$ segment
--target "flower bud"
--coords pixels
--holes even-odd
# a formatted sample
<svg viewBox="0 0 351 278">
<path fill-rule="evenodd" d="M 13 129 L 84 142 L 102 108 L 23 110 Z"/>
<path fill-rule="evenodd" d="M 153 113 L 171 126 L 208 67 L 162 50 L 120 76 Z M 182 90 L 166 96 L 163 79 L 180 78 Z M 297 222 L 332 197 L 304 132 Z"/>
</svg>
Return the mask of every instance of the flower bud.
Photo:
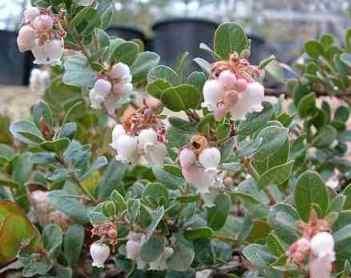
<svg viewBox="0 0 351 278">
<path fill-rule="evenodd" d="M 94 89 L 96 92 L 101 94 L 106 95 L 110 93 L 112 87 L 111 83 L 107 80 L 103 79 L 99 79 L 95 82 L 94 87 Z"/>
<path fill-rule="evenodd" d="M 118 82 L 113 85 L 113 93 L 117 95 L 121 95 L 130 93 L 133 89 L 133 87 L 132 83 L 130 83 Z"/>
<path fill-rule="evenodd" d="M 229 70 L 225 70 L 219 75 L 218 79 L 226 89 L 232 89 L 235 85 L 237 80 L 235 74 Z"/>
<path fill-rule="evenodd" d="M 194 164 L 196 160 L 196 156 L 194 152 L 188 148 L 185 148 L 180 152 L 179 157 L 180 164 L 182 168 L 188 168 Z"/>
<path fill-rule="evenodd" d="M 157 135 L 156 131 L 151 128 L 147 128 L 149 129 L 142 129 L 138 136 L 138 146 L 140 150 L 144 150 L 144 146 L 147 144 L 156 144 L 157 142 Z"/>
<path fill-rule="evenodd" d="M 92 108 L 96 109 L 100 109 L 101 108 L 101 104 L 103 103 L 105 99 L 103 95 L 98 93 L 93 89 L 92 88 L 89 92 L 89 97 L 90 103 Z"/>
<path fill-rule="evenodd" d="M 36 7 L 28 7 L 24 12 L 24 19 L 26 23 L 30 23 L 32 21 L 38 16 L 40 15 L 40 10 Z"/>
<path fill-rule="evenodd" d="M 20 51 L 21 52 L 23 52 L 31 49 L 35 46 L 35 42 L 36 34 L 33 28 L 28 25 L 23 25 L 19 31 L 17 38 L 17 44 Z"/>
<path fill-rule="evenodd" d="M 141 246 L 140 242 L 132 239 L 131 239 L 127 241 L 126 246 L 126 256 L 127 258 L 132 260 L 136 260 L 140 253 Z"/>
<path fill-rule="evenodd" d="M 331 260 L 334 260 L 334 241 L 333 237 L 330 233 L 326 232 L 320 232 L 315 235 L 311 240 L 310 244 L 311 246 L 311 250 L 314 255 L 318 257 L 322 257 L 329 256 Z"/>
<path fill-rule="evenodd" d="M 64 51 L 63 40 L 54 39 L 54 40 L 46 42 L 42 45 L 38 42 L 37 41 L 35 46 L 32 50 L 35 59 L 34 63 L 39 64 L 54 64 L 58 62 L 62 56 Z"/>
<path fill-rule="evenodd" d="M 207 148 L 202 151 L 199 156 L 199 161 L 202 166 L 207 169 L 208 168 L 216 169 L 218 166 L 220 162 L 221 156 L 220 152 L 217 148 L 213 147 L 209 148 Z"/>
<path fill-rule="evenodd" d="M 100 268 L 103 268 L 104 266 L 105 261 L 107 260 L 110 254 L 110 250 L 109 246 L 103 243 L 98 242 L 94 242 L 90 247 L 90 254 L 93 260 L 92 266 Z"/>
<path fill-rule="evenodd" d="M 113 65 L 113 66 L 110 73 L 110 77 L 113 79 L 118 79 L 123 82 L 128 83 L 132 81 L 132 78 L 131 73 L 129 67 L 125 64 L 120 62 L 120 63 Z"/>
<path fill-rule="evenodd" d="M 37 16 L 33 21 L 33 25 L 36 31 L 41 32 L 46 32 L 52 29 L 54 24 L 54 21 L 52 17 L 48 15 L 39 15 L 41 16 Z"/>
</svg>

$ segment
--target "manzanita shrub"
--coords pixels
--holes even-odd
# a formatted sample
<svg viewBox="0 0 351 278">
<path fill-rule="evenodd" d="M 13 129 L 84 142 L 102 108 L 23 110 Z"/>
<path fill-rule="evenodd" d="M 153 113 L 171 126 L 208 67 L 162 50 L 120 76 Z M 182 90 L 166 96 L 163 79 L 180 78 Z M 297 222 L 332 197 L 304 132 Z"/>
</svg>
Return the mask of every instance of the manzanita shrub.
<svg viewBox="0 0 351 278">
<path fill-rule="evenodd" d="M 213 54 L 213 61 L 195 58 L 200 70 L 189 72 L 185 54 L 173 68 L 159 64 L 160 57 L 154 52 L 143 51 L 142 43 L 110 37 L 104 30 L 109 24 L 112 14 L 112 2 L 105 0 L 37 0 L 25 11 L 23 24 L 17 38 L 20 51 L 33 51 L 36 63 L 51 65 L 51 81 L 40 102 L 33 106 L 30 118 L 9 124 L 2 120 L 0 141 L 0 262 L 2 275 L 17 273 L 24 277 L 323 277 L 351 277 L 351 187 L 347 185 L 351 177 L 351 167 L 347 145 L 351 138 L 347 125 L 351 87 L 351 31 L 347 32 L 342 46 L 329 34 L 305 44 L 305 60 L 294 80 L 287 82 L 287 95 L 268 101 L 264 95 L 272 90 L 264 88 L 264 79 L 278 62 L 271 56 L 259 65 L 249 64 L 250 42 L 241 27 L 235 23 L 223 23 L 216 31 L 212 49 L 204 45 L 200 46 Z"/>
</svg>

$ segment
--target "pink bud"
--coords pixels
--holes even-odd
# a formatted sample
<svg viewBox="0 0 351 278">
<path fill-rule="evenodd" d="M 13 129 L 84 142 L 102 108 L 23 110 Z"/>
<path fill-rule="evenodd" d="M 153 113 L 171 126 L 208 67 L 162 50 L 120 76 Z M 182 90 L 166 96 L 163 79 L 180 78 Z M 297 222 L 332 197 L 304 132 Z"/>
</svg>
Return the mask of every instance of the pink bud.
<svg viewBox="0 0 351 278">
<path fill-rule="evenodd" d="M 36 30 L 37 31 L 41 32 L 45 32 L 51 30 L 53 27 L 54 22 L 51 16 L 47 15 L 39 15 L 41 16 L 37 16 L 33 21 L 33 25 Z"/>
<path fill-rule="evenodd" d="M 112 79 L 118 79 L 121 81 L 127 82 L 131 82 L 132 78 L 129 67 L 125 64 L 120 62 L 120 63 L 113 65 L 112 69 L 111 70 L 110 75 Z"/>
<path fill-rule="evenodd" d="M 212 148 L 207 148 L 202 151 L 199 156 L 199 161 L 201 165 L 205 168 L 212 168 L 216 169 L 220 163 L 221 157 L 220 151 L 216 148 L 214 147 L 210 147 Z"/>
<path fill-rule="evenodd" d="M 35 40 L 36 34 L 33 28 L 28 25 L 24 25 L 19 31 L 17 39 L 18 49 L 19 47 L 20 52 L 23 52 L 32 49 L 35 45 Z"/>
<path fill-rule="evenodd" d="M 226 89 L 231 89 L 233 88 L 235 84 L 237 79 L 236 78 L 235 74 L 229 70 L 225 70 L 219 75 L 218 79 Z"/>
<path fill-rule="evenodd" d="M 188 148 L 184 148 L 180 153 L 179 156 L 179 160 L 182 168 L 188 168 L 194 164 L 196 160 L 196 157 L 194 152 Z"/>
<path fill-rule="evenodd" d="M 109 94 L 111 90 L 112 86 L 110 82 L 104 79 L 99 79 L 95 82 L 94 86 L 94 90 L 98 93 L 105 95 Z"/>
<path fill-rule="evenodd" d="M 238 79 L 235 83 L 233 87 L 238 91 L 241 92 L 245 91 L 247 88 L 248 82 L 244 79 Z"/>
<path fill-rule="evenodd" d="M 29 23 L 35 19 L 33 18 L 35 18 L 40 15 L 40 10 L 38 8 L 34 7 L 28 7 L 24 12 L 24 19 L 26 23 Z"/>
</svg>

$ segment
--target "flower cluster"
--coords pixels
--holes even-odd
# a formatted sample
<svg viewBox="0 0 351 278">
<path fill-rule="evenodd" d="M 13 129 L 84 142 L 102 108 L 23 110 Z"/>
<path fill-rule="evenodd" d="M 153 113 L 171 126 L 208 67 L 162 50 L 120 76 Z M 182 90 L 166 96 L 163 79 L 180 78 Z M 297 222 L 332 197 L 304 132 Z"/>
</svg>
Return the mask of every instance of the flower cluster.
<svg viewBox="0 0 351 278">
<path fill-rule="evenodd" d="M 333 237 L 329 232 L 329 225 L 325 220 L 317 218 L 315 214 L 312 214 L 308 223 L 301 225 L 303 236 L 292 244 L 287 251 L 287 254 L 289 261 L 302 268 L 308 260 L 309 272 L 311 278 L 323 277 L 324 278 L 329 278 L 332 271 L 332 265 L 335 260 L 334 241 Z"/>
<path fill-rule="evenodd" d="M 95 109 L 100 109 L 103 105 L 109 111 L 113 111 L 115 103 L 120 97 L 129 93 L 133 90 L 132 80 L 132 76 L 129 67 L 125 64 L 120 62 L 112 66 L 110 70 L 100 76 L 96 81 L 93 88 L 90 90 L 89 95 L 91 107 Z"/>
<path fill-rule="evenodd" d="M 203 90 L 204 101 L 202 106 L 214 113 L 216 120 L 220 120 L 229 113 L 230 113 L 233 119 L 236 120 L 243 119 L 248 112 L 260 111 L 263 108 L 261 104 L 264 98 L 264 87 L 259 83 L 254 80 L 261 75 L 261 71 L 257 67 L 250 65 L 248 61 L 244 58 L 239 58 L 237 54 L 232 54 L 228 62 L 226 61 L 215 62 L 212 67 L 212 79 L 206 81 Z"/>
<path fill-rule="evenodd" d="M 112 147 L 117 153 L 116 159 L 118 160 L 127 162 L 133 164 L 141 164 L 162 165 L 167 154 L 167 151 L 165 143 L 166 139 L 165 138 L 166 129 L 160 118 L 154 112 L 151 108 L 145 106 L 137 110 L 124 120 L 123 124 L 117 124 L 114 128 L 112 134 Z"/>
<path fill-rule="evenodd" d="M 183 175 L 187 182 L 193 185 L 200 194 L 208 193 L 211 187 L 215 188 L 223 186 L 223 177 L 219 173 L 218 167 L 221 159 L 221 155 L 219 150 L 214 147 L 210 147 L 207 140 L 204 136 L 199 135 L 195 135 L 191 140 L 190 145 L 183 148 L 179 154 L 179 159 Z"/>
<path fill-rule="evenodd" d="M 140 255 L 141 247 L 146 240 L 145 235 L 141 233 L 129 232 L 128 236 L 128 240 L 126 244 L 126 257 L 136 262 L 138 269 L 144 269 L 147 264 L 142 259 Z M 155 260 L 149 263 L 149 270 L 163 271 L 167 269 L 167 260 L 174 252 L 173 248 L 169 247 L 164 247 L 164 248 L 159 257 Z"/>
<path fill-rule="evenodd" d="M 54 64 L 58 62 L 62 56 L 64 51 L 64 38 L 66 34 L 60 22 L 62 15 L 54 15 L 50 9 L 40 9 L 36 7 L 30 7 L 25 10 L 24 15 L 24 24 L 19 31 L 17 42 L 20 52 L 31 50 L 35 58 L 34 63 L 41 64 Z"/>
</svg>

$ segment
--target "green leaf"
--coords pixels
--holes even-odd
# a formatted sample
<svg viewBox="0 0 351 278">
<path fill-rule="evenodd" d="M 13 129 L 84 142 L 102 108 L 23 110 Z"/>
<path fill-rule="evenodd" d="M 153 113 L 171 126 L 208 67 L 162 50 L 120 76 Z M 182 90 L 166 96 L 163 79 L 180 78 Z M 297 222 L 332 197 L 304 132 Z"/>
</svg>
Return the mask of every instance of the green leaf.
<svg viewBox="0 0 351 278">
<path fill-rule="evenodd" d="M 50 224 L 46 226 L 45 227 L 42 234 L 43 236 L 43 240 L 44 246 L 49 253 L 49 256 L 53 256 L 59 249 L 60 248 L 63 241 L 63 233 L 61 227 L 56 224 Z"/>
<path fill-rule="evenodd" d="M 127 169 L 127 165 L 121 162 L 116 160 L 112 160 L 107 168 L 101 181 L 97 187 L 97 194 L 99 198 L 105 198 L 109 197 L 113 190 L 118 188 L 125 174 Z"/>
<path fill-rule="evenodd" d="M 272 207 L 269 213 L 268 220 L 269 224 L 271 225 L 278 237 L 284 241 L 285 243 L 290 244 L 294 242 L 299 236 L 299 232 L 296 224 L 299 220 L 299 216 L 297 212 L 294 207 L 290 206 L 291 205 L 281 203 L 276 205 Z"/>
<path fill-rule="evenodd" d="M 80 225 L 76 224 L 70 226 L 69 227 L 65 233 L 63 241 L 63 246 L 64 256 L 68 264 L 71 266 L 77 265 L 79 261 L 84 242 L 85 234 L 84 227 Z"/>
<path fill-rule="evenodd" d="M 317 147 L 326 147 L 330 145 L 336 140 L 337 136 L 337 131 L 334 127 L 330 125 L 325 125 L 327 126 L 324 126 L 320 129 L 315 137 L 314 139 L 313 137 L 312 143 Z"/>
<path fill-rule="evenodd" d="M 174 250 L 174 252 L 170 258 L 168 259 L 167 264 L 169 270 L 178 271 L 188 271 L 194 259 L 195 255 L 194 249 L 192 244 L 191 242 L 186 240 L 181 234 L 177 234 L 176 237 L 176 242 Z"/>
<path fill-rule="evenodd" d="M 146 241 L 142 244 L 140 251 L 140 255 L 141 259 L 145 262 L 150 262 L 154 261 L 159 258 L 162 253 L 164 249 L 164 240 L 155 236 L 152 236 Z"/>
<path fill-rule="evenodd" d="M 207 227 L 198 227 L 200 228 L 195 228 L 187 230 L 184 233 L 184 237 L 188 240 L 207 239 L 212 237 L 214 233 L 214 232 L 211 228 Z"/>
<path fill-rule="evenodd" d="M 244 50 L 249 47 L 249 42 L 247 37 L 243 29 L 239 24 L 233 23 L 222 23 L 218 28 L 215 33 L 214 44 L 214 50 L 222 59 L 227 60 L 232 53 L 236 52 L 239 54 Z"/>
<path fill-rule="evenodd" d="M 2 265 L 10 262 L 15 258 L 23 244 L 27 245 L 28 251 L 33 252 L 38 252 L 42 248 L 42 244 L 40 234 L 32 223 L 28 219 L 24 211 L 16 203 L 4 200 L 0 200 L 0 243 L 0 264 Z"/>
<path fill-rule="evenodd" d="M 349 53 L 342 53 L 340 56 L 340 60 L 349 67 L 351 67 L 351 54 Z"/>
<path fill-rule="evenodd" d="M 310 93 L 310 94 L 303 96 L 300 100 L 298 104 L 298 112 L 301 117 L 304 118 L 308 116 L 310 116 L 315 112 L 316 108 L 315 99 L 315 95 L 314 93 Z"/>
<path fill-rule="evenodd" d="M 95 9 L 91 7 L 84 7 L 86 8 L 81 9 L 74 17 L 70 23 L 75 27 L 77 32 L 82 36 L 87 36 L 91 35 L 95 28 L 99 26 L 101 22 L 100 17 Z"/>
<path fill-rule="evenodd" d="M 193 71 L 187 78 L 187 83 L 194 86 L 195 87 L 200 91 L 202 91 L 204 84 L 205 83 L 207 79 L 206 75 L 202 72 L 197 71 Z"/>
<path fill-rule="evenodd" d="M 64 61 L 64 74 L 62 80 L 66 85 L 76 86 L 86 88 L 90 88 L 94 85 L 96 78 L 96 74 L 94 70 L 90 68 L 87 58 L 81 54 L 77 54 L 72 56 L 67 57 Z"/>
<path fill-rule="evenodd" d="M 152 169 L 153 173 L 158 181 L 165 185 L 171 189 L 173 190 L 177 189 L 182 186 L 185 182 L 183 178 L 172 174 L 161 167 L 159 166 L 154 166 Z"/>
<path fill-rule="evenodd" d="M 207 216 L 208 226 L 212 228 L 213 230 L 217 230 L 221 229 L 224 225 L 229 213 L 231 205 L 231 200 L 229 196 L 225 193 L 222 193 L 217 195 L 214 201 L 214 206 L 207 209 Z"/>
<path fill-rule="evenodd" d="M 345 122 L 349 119 L 350 111 L 350 109 L 348 107 L 344 106 L 339 106 L 335 112 L 335 114 L 334 119 L 338 121 Z"/>
<path fill-rule="evenodd" d="M 124 42 L 118 46 L 115 50 L 112 56 L 112 58 L 117 62 L 121 62 L 131 66 L 136 59 L 138 54 L 139 49 L 138 45 L 134 42 Z"/>
<path fill-rule="evenodd" d="M 145 80 L 147 77 L 148 72 L 154 67 L 157 66 L 160 60 L 160 56 L 157 54 L 153 52 L 146 51 L 138 54 L 134 62 L 131 67 L 131 71 L 133 76 L 133 81 L 135 82 L 139 82 Z"/>
<path fill-rule="evenodd" d="M 45 140 L 44 139 L 41 133 L 41 132 L 33 122 L 22 120 L 23 121 L 18 121 L 11 124 L 10 129 L 11 134 L 18 140 L 24 143 L 29 144 L 36 144 L 40 143 Z"/>
<path fill-rule="evenodd" d="M 169 88 L 162 93 L 160 98 L 163 104 L 169 109 L 176 112 L 183 111 L 189 109 L 195 109 L 199 108 L 201 101 L 201 93 L 198 89 L 191 85 L 183 84 L 178 86 Z"/>
<path fill-rule="evenodd" d="M 143 200 L 145 200 L 150 207 L 167 206 L 169 197 L 167 188 L 162 184 L 160 183 L 152 183 L 148 184 L 144 191 L 142 196 Z"/>
<path fill-rule="evenodd" d="M 279 185 L 287 181 L 289 178 L 291 174 L 294 165 L 294 161 L 290 161 L 286 163 L 281 165 L 276 166 L 268 170 L 261 175 L 258 181 L 258 185 L 262 187 L 265 187 L 269 185 Z"/>
<path fill-rule="evenodd" d="M 84 224 L 88 223 L 89 221 L 87 208 L 74 196 L 63 190 L 52 190 L 54 191 L 50 191 L 48 196 L 49 198 L 49 203 L 56 209 L 62 212 L 79 223 Z"/>
<path fill-rule="evenodd" d="M 242 250 L 243 254 L 250 263 L 259 268 L 265 268 L 275 261 L 276 257 L 272 255 L 266 247 L 262 245 L 256 244 L 252 244 L 247 246 Z"/>
<path fill-rule="evenodd" d="M 161 221 L 165 214 L 165 210 L 164 207 L 160 207 L 151 212 L 152 221 L 148 227 L 147 230 L 147 237 L 149 237 L 153 234 L 156 229 L 158 225 Z"/>
<path fill-rule="evenodd" d="M 45 102 L 41 100 L 39 102 L 32 107 L 32 114 L 33 120 L 38 127 L 40 127 L 40 122 L 42 119 L 50 126 L 54 125 L 53 124 L 53 117 L 52 112 L 48 104 Z"/>
<path fill-rule="evenodd" d="M 156 98 L 160 99 L 161 97 L 161 96 L 165 90 L 171 87 L 171 84 L 168 82 L 164 80 L 159 79 L 152 82 L 147 85 L 146 90 L 150 95 Z"/>
<path fill-rule="evenodd" d="M 311 40 L 311 41 L 306 42 L 304 46 L 305 51 L 311 58 L 318 59 L 319 56 L 323 55 L 323 47 L 319 42 L 315 40 Z"/>
<path fill-rule="evenodd" d="M 149 72 L 147 76 L 147 79 L 148 83 L 151 83 L 157 80 L 161 80 L 159 79 L 166 81 L 170 84 L 173 85 L 177 85 L 179 81 L 179 78 L 177 74 L 174 70 L 169 67 L 162 65 L 158 65 L 160 66 L 153 67 Z"/>
<path fill-rule="evenodd" d="M 139 215 L 140 215 L 140 206 L 141 208 L 140 200 L 138 199 L 128 199 L 127 202 L 127 212 L 128 220 L 132 223 L 134 223 Z"/>
<path fill-rule="evenodd" d="M 320 208 L 323 215 L 325 214 L 328 208 L 329 202 L 328 193 L 326 187 L 321 178 L 316 172 L 308 170 L 299 176 L 297 182 L 294 195 L 295 205 L 299 214 L 302 219 L 306 222 L 308 221 L 313 204 L 317 204 Z"/>
<path fill-rule="evenodd" d="M 121 214 L 126 210 L 127 206 L 126 202 L 124 198 L 117 190 L 113 190 L 111 194 L 111 199 L 114 203 L 116 207 L 118 215 L 119 214 Z"/>
<path fill-rule="evenodd" d="M 62 152 L 67 148 L 70 143 L 70 140 L 66 138 L 61 138 L 56 140 L 50 141 L 45 141 L 40 144 L 40 147 L 44 149 L 45 150 L 57 153 L 61 153 Z"/>
</svg>

